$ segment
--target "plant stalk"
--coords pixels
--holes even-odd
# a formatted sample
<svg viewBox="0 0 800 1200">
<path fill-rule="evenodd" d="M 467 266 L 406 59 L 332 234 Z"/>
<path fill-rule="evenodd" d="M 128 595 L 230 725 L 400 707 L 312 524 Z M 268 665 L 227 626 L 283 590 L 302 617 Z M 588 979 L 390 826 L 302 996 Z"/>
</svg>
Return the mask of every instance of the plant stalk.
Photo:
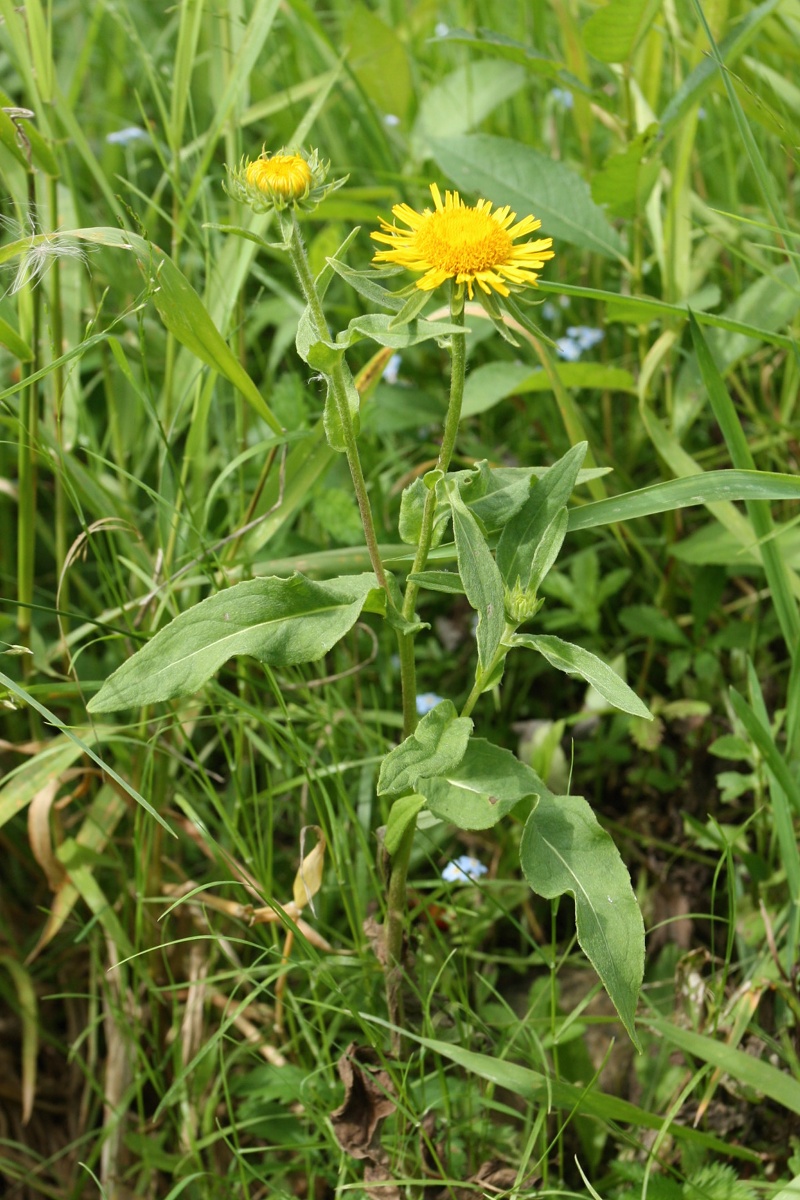
<svg viewBox="0 0 800 1200">
<path fill-rule="evenodd" d="M 407 923 L 407 877 L 416 824 L 412 821 L 403 833 L 392 861 L 387 900 L 386 935 L 387 968 L 386 979 L 387 1004 L 391 1023 L 401 1027 L 403 1019 L 402 998 L 402 975 L 404 956 L 404 939 Z M 458 296 L 454 284 L 451 296 L 451 322 L 461 327 L 461 332 L 451 335 L 451 370 L 449 403 L 436 470 L 445 475 L 451 462 L 461 416 L 466 366 L 466 338 L 463 296 Z M 400 633 L 399 638 L 403 702 L 404 736 L 410 736 L 417 724 L 414 648 L 413 635 Z M 420 539 L 412 568 L 413 573 L 424 570 L 431 547 L 436 500 L 435 487 L 428 490 L 423 511 Z M 401 616 L 410 621 L 414 616 L 419 585 L 408 581 L 406 588 Z M 399 1050 L 399 1037 L 395 1035 L 395 1051 Z"/>
</svg>

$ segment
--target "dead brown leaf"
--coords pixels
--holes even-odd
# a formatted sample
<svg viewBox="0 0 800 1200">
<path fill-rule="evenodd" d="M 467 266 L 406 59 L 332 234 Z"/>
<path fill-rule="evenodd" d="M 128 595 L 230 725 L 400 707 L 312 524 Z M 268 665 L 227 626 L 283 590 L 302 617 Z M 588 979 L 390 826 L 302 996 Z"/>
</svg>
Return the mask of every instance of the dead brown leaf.
<svg viewBox="0 0 800 1200">
<path fill-rule="evenodd" d="M 359 1159 L 375 1159 L 379 1146 L 377 1137 L 379 1124 L 395 1111 L 394 1090 L 388 1072 L 381 1068 L 379 1056 L 373 1049 L 352 1043 L 339 1060 L 337 1068 L 345 1088 L 344 1103 L 330 1114 L 334 1132 L 342 1148 L 353 1157 Z"/>
</svg>

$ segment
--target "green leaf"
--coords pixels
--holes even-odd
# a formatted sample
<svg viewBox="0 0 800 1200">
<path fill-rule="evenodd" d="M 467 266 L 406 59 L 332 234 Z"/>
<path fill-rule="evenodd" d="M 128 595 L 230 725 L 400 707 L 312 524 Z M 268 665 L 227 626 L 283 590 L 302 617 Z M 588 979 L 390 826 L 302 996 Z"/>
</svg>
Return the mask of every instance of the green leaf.
<svg viewBox="0 0 800 1200">
<path fill-rule="evenodd" d="M 33 351 L 12 325 L 0 317 L 0 344 L 4 345 L 14 357 L 24 362 L 30 362 L 33 358 Z"/>
<path fill-rule="evenodd" d="M 416 794 L 411 794 L 398 799 L 393 803 L 389 813 L 384 840 L 384 846 L 390 856 L 394 855 L 407 828 L 414 821 L 425 803 L 424 797 Z"/>
<path fill-rule="evenodd" d="M 419 475 L 402 491 L 398 528 L 399 535 L 402 541 L 410 545 L 417 546 L 421 536 L 423 511 L 429 490 Z"/>
<path fill-rule="evenodd" d="M 419 572 L 410 572 L 408 576 L 409 581 L 429 590 L 450 594 L 464 594 L 465 590 L 458 572 L 447 570 L 431 570 Z"/>
<path fill-rule="evenodd" d="M 570 510 L 569 530 L 574 531 L 695 505 L 726 501 L 749 499 L 787 499 L 800 500 L 800 478 L 787 474 L 759 471 L 721 470 L 704 472 L 656 484 L 621 495 L 594 502 Z"/>
<path fill-rule="evenodd" d="M 416 318 L 428 302 L 430 298 L 430 293 L 415 287 L 399 312 L 392 317 L 389 323 L 388 329 L 400 328 Z"/>
<path fill-rule="evenodd" d="M 425 797 L 429 808 L 435 815 L 467 831 L 491 828 L 525 798 L 549 795 L 548 789 L 536 773 L 509 751 L 480 738 L 472 738 L 458 767 L 433 778 L 422 778 L 417 781 L 416 790 Z"/>
<path fill-rule="evenodd" d="M 535 594 L 557 559 L 568 528 L 568 514 L 565 506 L 557 511 L 545 529 L 534 551 L 528 585 L 528 589 Z"/>
<path fill-rule="evenodd" d="M 382 286 L 378 279 L 406 273 L 401 268 L 378 272 L 374 270 L 366 271 L 358 270 L 335 258 L 328 258 L 328 265 L 357 292 L 372 302 L 397 311 L 401 310 L 405 302 L 402 293 L 396 293 Z"/>
<path fill-rule="evenodd" d="M 472 719 L 458 717 L 456 708 L 450 700 L 443 700 L 422 718 L 415 731 L 400 744 L 387 754 L 382 763 L 377 786 L 378 795 L 400 793 L 412 789 L 421 776 L 437 776 L 456 768 L 464 756 L 473 726 Z"/>
<path fill-rule="evenodd" d="M 368 314 L 351 319 L 346 331 L 338 335 L 337 342 L 341 345 L 350 345 L 363 338 L 369 338 L 380 345 L 397 349 L 402 349 L 435 338 L 440 338 L 463 332 L 463 328 L 447 321 L 413 320 L 401 325 L 395 325 L 396 317 L 391 317 L 381 314 Z"/>
<path fill-rule="evenodd" d="M 800 787 L 775 742 L 774 736 L 768 725 L 752 708 L 736 689 L 730 687 L 729 696 L 733 710 L 757 748 L 771 773 L 788 798 L 796 814 L 800 815 Z"/>
<path fill-rule="evenodd" d="M 641 1048 L 633 1025 L 644 971 L 645 930 L 627 870 L 613 841 L 598 823 L 592 810 L 583 797 L 545 795 L 528 819 L 523 832 L 520 854 L 523 871 L 533 891 L 547 899 L 554 899 L 568 892 L 574 897 L 578 941 L 598 974 L 634 1044 Z"/>
<path fill-rule="evenodd" d="M 580 677 L 588 683 L 613 706 L 624 712 L 649 720 L 653 719 L 647 707 L 617 673 L 597 656 L 581 647 L 565 641 L 553 635 L 540 635 L 518 634 L 512 640 L 512 645 L 535 650 L 542 654 L 552 666 L 570 675 Z"/>
<path fill-rule="evenodd" d="M 540 368 L 532 370 L 528 365 L 508 362 L 486 363 L 470 371 L 466 381 L 461 415 L 462 419 L 487 411 L 509 396 L 552 391 L 552 384 L 547 372 Z M 636 392 L 635 380 L 629 371 L 597 362 L 559 363 L 555 367 L 557 375 L 564 387 L 572 389 L 594 389 Z"/>
<path fill-rule="evenodd" d="M 531 577 L 534 555 L 541 540 L 556 515 L 566 504 L 575 486 L 577 475 L 586 453 L 588 443 L 580 442 L 542 476 L 533 488 L 526 503 L 505 526 L 497 546 L 497 565 L 508 590 L 515 588 L 518 581 L 523 591 L 527 590 Z"/>
<path fill-rule="evenodd" d="M 707 92 L 718 82 L 718 65 L 712 56 L 706 56 L 689 75 L 671 98 L 660 119 L 664 136 L 669 136 L 680 124 L 690 108 L 701 103 Z M 728 68 L 732 66 L 760 32 L 761 28 L 780 4 L 782 0 L 766 0 L 745 13 L 742 18 L 719 44 L 718 49 L 721 58 Z"/>
<path fill-rule="evenodd" d="M 649 638 L 667 645 L 678 647 L 685 647 L 689 645 L 689 641 L 675 620 L 653 605 L 641 604 L 626 606 L 619 611 L 620 622 L 626 630 L 635 636 Z"/>
<path fill-rule="evenodd" d="M 459 572 L 469 602 L 479 615 L 476 637 L 480 668 L 485 670 L 489 667 L 500 644 L 505 626 L 504 592 L 502 579 L 486 540 L 475 518 L 461 499 L 457 484 L 445 481 L 451 507 Z"/>
<path fill-rule="evenodd" d="M 379 111 L 404 118 L 415 92 L 408 54 L 404 42 L 392 28 L 362 3 L 347 6 L 348 16 L 344 43 L 347 47 L 347 63 L 362 89 Z"/>
<path fill-rule="evenodd" d="M 796 1114 L 800 1114 L 800 1083 L 787 1072 L 716 1039 L 677 1026 L 665 1020 L 645 1019 L 644 1023 L 671 1044 L 694 1058 L 711 1065 L 737 1082 L 759 1092 L 782 1107 Z"/>
<path fill-rule="evenodd" d="M 626 63 L 631 57 L 641 39 L 648 30 L 661 6 L 661 0 L 612 0 L 609 4 L 593 13 L 583 26 L 584 44 L 587 52 L 604 63 Z"/>
<path fill-rule="evenodd" d="M 631 1126 L 662 1131 L 664 1127 L 664 1115 L 643 1109 L 615 1095 L 566 1082 L 549 1072 L 545 1074 L 513 1062 L 496 1054 L 481 1054 L 453 1043 L 422 1037 L 405 1028 L 399 1030 L 383 1019 L 362 1011 L 360 1017 L 383 1028 L 393 1029 L 445 1059 L 455 1063 L 466 1071 L 495 1084 L 511 1093 L 549 1108 L 554 1106 L 573 1115 L 588 1115 L 598 1118 L 605 1126 L 610 1120 Z M 726 1142 L 703 1130 L 672 1122 L 669 1133 L 676 1141 L 694 1145 L 704 1152 L 711 1151 L 757 1164 L 761 1161 L 756 1153 L 732 1142 Z M 799 1200 L 796 1196 L 785 1200 Z"/>
<path fill-rule="evenodd" d="M 592 196 L 596 203 L 604 206 L 614 216 L 631 218 L 641 212 L 658 178 L 661 168 L 661 161 L 659 155 L 660 144 L 657 140 L 658 125 L 654 123 L 634 138 L 624 152 L 608 156 L 600 170 L 593 175 L 591 183 Z"/>
<path fill-rule="evenodd" d="M 316 661 L 353 627 L 377 581 L 371 573 L 316 583 L 297 573 L 289 579 L 263 578 L 245 581 L 207 598 L 178 616 L 109 677 L 87 708 L 96 713 L 149 704 L 195 693 L 230 657 L 243 654 L 276 666 Z"/>
<path fill-rule="evenodd" d="M 482 134 L 432 140 L 433 153 L 442 170 L 465 192 L 487 198 L 499 205 L 510 205 L 520 218 L 532 214 L 543 221 L 542 235 L 575 245 L 607 257 L 624 259 L 624 248 L 619 236 L 599 207 L 592 201 L 588 186 L 571 168 L 521 143 L 509 139 Z"/>
<path fill-rule="evenodd" d="M 422 153 L 430 145 L 438 145 L 438 139 L 454 139 L 476 126 L 500 104 L 514 95 L 528 83 L 528 76 L 524 68 L 512 64 L 490 61 L 477 61 L 458 68 L 429 90 L 421 100 L 412 136 Z"/>
</svg>

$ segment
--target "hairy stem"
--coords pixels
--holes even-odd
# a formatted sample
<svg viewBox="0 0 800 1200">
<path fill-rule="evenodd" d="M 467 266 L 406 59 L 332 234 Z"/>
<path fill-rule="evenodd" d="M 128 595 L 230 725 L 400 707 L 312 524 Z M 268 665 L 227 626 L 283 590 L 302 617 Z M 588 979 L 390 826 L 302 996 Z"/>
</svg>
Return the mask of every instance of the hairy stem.
<svg viewBox="0 0 800 1200">
<path fill-rule="evenodd" d="M 390 1019 L 394 1025 L 402 1025 L 402 992 L 401 983 L 405 931 L 407 923 L 407 877 L 416 825 L 412 821 L 403 834 L 393 858 L 388 893 L 386 928 L 387 974 L 386 979 L 387 999 Z M 447 472 L 453 454 L 461 413 L 465 378 L 466 348 L 463 298 L 456 295 L 454 286 L 451 298 L 451 321 L 463 330 L 451 336 L 451 371 L 449 403 L 436 470 L 443 474 Z M 409 737 L 417 724 L 414 649 L 413 635 L 400 633 L 399 638 L 403 703 L 404 735 Z M 431 488 L 425 498 L 420 535 L 412 572 L 424 571 L 431 547 L 436 500 L 435 488 Z M 409 622 L 414 617 L 419 585 L 408 581 L 401 614 Z"/>
</svg>

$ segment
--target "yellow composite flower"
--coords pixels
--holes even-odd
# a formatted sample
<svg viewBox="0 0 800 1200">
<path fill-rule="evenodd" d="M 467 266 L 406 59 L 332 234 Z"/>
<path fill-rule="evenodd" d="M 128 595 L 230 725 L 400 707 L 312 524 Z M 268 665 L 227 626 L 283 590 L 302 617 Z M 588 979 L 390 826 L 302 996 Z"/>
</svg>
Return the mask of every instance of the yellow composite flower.
<svg viewBox="0 0 800 1200">
<path fill-rule="evenodd" d="M 534 286 L 543 264 L 554 256 L 551 237 L 517 244 L 519 239 L 540 228 L 541 221 L 529 215 L 518 222 L 509 205 L 494 210 L 491 201 L 479 199 L 474 207 L 466 205 L 457 192 L 446 191 L 444 201 L 437 185 L 433 182 L 430 187 L 435 209 L 418 212 L 406 204 L 395 205 L 392 210 L 394 217 L 409 228 L 404 229 L 381 219 L 381 231 L 370 233 L 373 239 L 391 247 L 374 254 L 373 263 L 393 263 L 424 275 L 415 282 L 418 289 L 432 291 L 450 278 L 466 289 L 471 300 L 475 284 L 488 296 L 495 292 L 507 297 L 511 290 L 526 286 Z"/>
</svg>

